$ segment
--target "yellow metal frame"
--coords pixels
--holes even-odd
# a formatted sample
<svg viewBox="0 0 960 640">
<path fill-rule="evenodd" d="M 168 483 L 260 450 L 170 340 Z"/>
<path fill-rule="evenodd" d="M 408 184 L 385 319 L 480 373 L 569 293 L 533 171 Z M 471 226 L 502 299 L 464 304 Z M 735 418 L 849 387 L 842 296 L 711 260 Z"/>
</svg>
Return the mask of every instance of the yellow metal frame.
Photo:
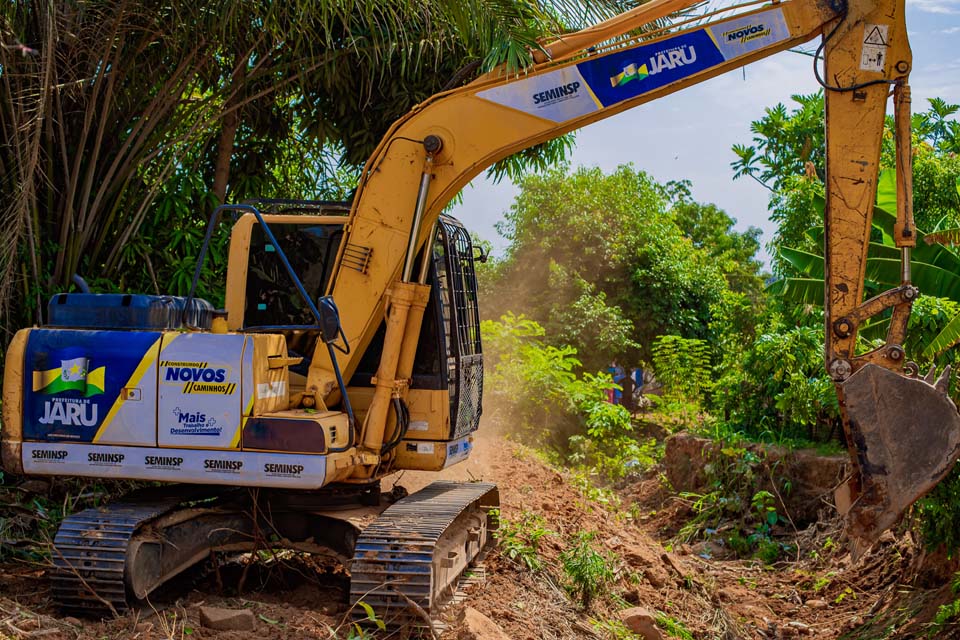
<svg viewBox="0 0 960 640">
<path fill-rule="evenodd" d="M 519 151 L 826 34 L 824 45 L 827 123 L 826 276 L 826 358 L 831 373 L 839 382 L 868 360 L 898 371 L 902 366 L 902 340 L 910 307 L 909 260 L 905 252 L 903 287 L 863 304 L 863 284 L 886 103 L 891 85 L 897 86 L 898 144 L 901 194 L 898 215 L 898 245 L 908 250 L 911 230 L 909 168 L 909 93 L 907 81 L 912 65 L 904 17 L 904 0 L 849 0 L 845 3 L 816 0 L 790 0 L 645 41 L 622 38 L 626 33 L 696 3 L 692 0 L 654 0 L 616 18 L 548 44 L 538 63 L 517 77 L 498 69 L 467 85 L 429 98 L 393 124 L 366 164 L 349 217 L 322 215 L 265 215 L 267 223 L 344 224 L 344 232 L 328 291 L 335 299 L 352 352 L 335 356 L 345 379 L 349 380 L 380 324 L 386 319 L 388 330 L 372 397 L 365 410 L 361 449 L 331 456 L 332 477 L 362 481 L 385 471 L 379 452 L 389 428 L 389 403 L 393 397 L 412 398 L 408 388 L 412 358 L 429 289 L 421 281 L 400 276 L 408 259 L 430 238 L 441 211 L 468 182 L 493 163 Z M 559 122 L 483 98 L 483 93 L 572 68 L 580 62 L 658 42 L 730 20 L 742 20 L 773 8 L 782 15 L 789 36 L 658 88 L 606 107 L 596 100 L 597 110 Z M 232 229 L 226 292 L 229 330 L 242 328 L 250 242 L 255 216 L 243 215 Z M 292 406 L 323 407 L 335 403 L 337 386 L 324 344 L 318 342 L 302 394 L 289 398 Z M 20 332 L 9 350 L 4 388 L 4 445 L 20 440 L 18 408 L 24 332 Z M 859 319 L 890 307 L 897 309 L 886 347 L 861 357 L 853 353 Z M 877 69 L 863 63 L 864 30 L 883 24 L 888 32 L 884 63 Z M 359 268 L 349 255 L 365 256 Z"/>
<path fill-rule="evenodd" d="M 388 291 L 399 277 L 426 155 L 420 141 L 433 134 L 442 138 L 444 147 L 434 160 L 425 216 L 419 230 L 416 246 L 422 246 L 440 211 L 465 184 L 492 163 L 518 151 L 813 39 L 841 17 L 824 3 L 807 0 L 794 0 L 777 4 L 783 13 L 791 38 L 631 99 L 560 124 L 480 98 L 479 92 L 509 84 L 517 79 L 492 73 L 465 87 L 431 97 L 393 125 L 367 164 L 350 215 L 349 231 L 342 246 L 351 243 L 372 249 L 370 268 L 364 273 L 338 265 L 331 290 L 340 310 L 345 334 L 356 348 L 355 354 L 338 356 L 340 366 L 348 378 L 384 316 Z M 863 180 L 865 194 L 875 183 L 878 155 L 872 150 L 878 147 L 882 129 L 886 85 L 876 85 L 866 102 L 852 102 L 849 97 L 830 97 L 830 180 L 835 183 Z M 894 33 L 903 32 L 903 1 L 851 2 L 844 26 L 827 48 L 828 76 L 833 77 L 859 55 L 859 43 L 848 37 L 870 20 L 895 25 Z M 690 2 L 652 2 L 600 29 L 593 29 L 585 40 L 566 37 L 581 57 L 536 65 L 522 77 L 527 78 L 571 66 L 591 55 L 581 49 L 637 27 Z M 852 202 L 857 215 L 848 217 L 835 203 L 840 199 L 833 197 L 828 217 L 833 227 L 855 225 L 857 236 L 869 234 L 870 197 Z M 329 387 L 330 369 L 315 365 L 308 378 L 307 390 L 320 394 Z M 834 236 L 829 253 L 855 256 L 854 263 L 865 260 L 864 248 L 840 241 Z M 863 80 L 905 76 L 889 61 L 884 73 L 858 72 L 854 66 L 845 74 Z M 832 271 L 843 274 L 848 286 L 862 292 L 862 269 L 850 269 L 845 265 Z M 909 48 L 899 35 L 888 57 L 897 60 L 908 59 Z"/>
<path fill-rule="evenodd" d="M 225 303 L 229 331 L 241 331 L 243 323 L 249 253 L 253 229 L 257 222 L 256 217 L 251 213 L 246 213 L 237 220 L 232 229 L 230 238 Z M 275 214 L 263 214 L 266 224 L 317 224 L 346 226 L 349 221 L 346 216 Z"/>
</svg>

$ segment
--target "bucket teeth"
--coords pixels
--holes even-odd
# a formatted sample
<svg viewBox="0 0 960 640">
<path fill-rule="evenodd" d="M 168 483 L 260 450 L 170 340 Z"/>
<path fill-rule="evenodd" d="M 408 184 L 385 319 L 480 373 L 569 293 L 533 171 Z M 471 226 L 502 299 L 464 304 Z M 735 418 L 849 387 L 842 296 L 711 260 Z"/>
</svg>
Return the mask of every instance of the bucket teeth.
<svg viewBox="0 0 960 640">
<path fill-rule="evenodd" d="M 946 395 L 949 395 L 949 387 L 951 370 L 951 366 L 948 363 L 934 385 L 937 390 Z"/>
<path fill-rule="evenodd" d="M 934 381 L 936 370 L 935 365 L 931 365 L 930 369 L 923 379 L 926 383 L 930 385 L 934 385 Z"/>
<path fill-rule="evenodd" d="M 923 381 L 902 376 L 895 372 L 869 363 L 841 384 L 842 395 L 846 413 L 845 428 L 853 445 L 851 453 L 859 475 L 858 496 L 851 496 L 853 502 L 847 514 L 850 534 L 870 544 L 884 531 L 894 525 L 912 504 L 929 491 L 949 473 L 960 455 L 960 415 L 955 404 L 946 393 L 951 370 L 946 369 L 934 383 L 935 370 L 928 373 Z"/>
</svg>

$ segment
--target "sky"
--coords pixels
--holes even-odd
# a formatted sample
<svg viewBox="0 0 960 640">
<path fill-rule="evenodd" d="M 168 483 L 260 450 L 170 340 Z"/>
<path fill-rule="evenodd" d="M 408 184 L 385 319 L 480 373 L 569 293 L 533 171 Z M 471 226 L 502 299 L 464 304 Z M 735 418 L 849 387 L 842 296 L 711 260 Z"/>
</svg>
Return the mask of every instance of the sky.
<svg viewBox="0 0 960 640">
<path fill-rule="evenodd" d="M 692 181 L 694 199 L 715 204 L 737 220 L 736 229 L 744 230 L 753 225 L 762 229 L 762 245 L 771 240 L 775 227 L 767 217 L 768 190 L 747 177 L 734 181 L 730 163 L 736 159 L 731 149 L 734 143 L 751 144 L 750 123 L 762 117 L 766 108 L 781 102 L 790 107 L 790 95 L 814 93 L 818 88 L 812 69 L 812 58 L 798 53 L 785 52 L 585 127 L 576 133 L 576 146 L 569 159 L 572 166 L 599 166 L 607 172 L 626 162 L 662 181 L 688 179 Z M 907 23 L 914 64 L 911 80 L 914 111 L 927 110 L 927 98 L 938 97 L 955 104 L 960 103 L 960 0 L 907 0 Z M 495 255 L 501 255 L 507 242 L 497 234 L 494 225 L 510 207 L 519 190 L 507 179 L 498 184 L 480 176 L 464 189 L 462 201 L 451 212 L 478 236 L 492 242 Z M 768 265 L 769 257 L 764 249 L 759 257 Z M 811 52 L 819 41 L 814 41 L 803 48 Z"/>
</svg>

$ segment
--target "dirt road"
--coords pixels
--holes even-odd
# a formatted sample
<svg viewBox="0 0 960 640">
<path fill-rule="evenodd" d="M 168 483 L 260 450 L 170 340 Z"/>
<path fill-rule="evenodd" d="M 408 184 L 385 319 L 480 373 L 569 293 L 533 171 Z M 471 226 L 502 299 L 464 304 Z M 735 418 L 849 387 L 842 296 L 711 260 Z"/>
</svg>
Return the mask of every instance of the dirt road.
<svg viewBox="0 0 960 640">
<path fill-rule="evenodd" d="M 482 429 L 472 458 L 438 475 L 446 479 L 496 481 L 500 487 L 503 520 L 524 536 L 532 526 L 544 531 L 537 554 L 544 567 L 537 572 L 495 550 L 486 561 L 486 580 L 471 591 L 465 603 L 451 607 L 449 638 L 457 637 L 456 613 L 469 604 L 494 619 L 513 640 L 596 638 L 610 637 L 620 609 L 639 604 L 657 615 L 664 637 L 720 638 L 838 638 L 923 637 L 937 607 L 951 597 L 948 591 L 903 583 L 905 572 L 920 551 L 908 538 L 889 537 L 855 566 L 823 527 L 798 534 L 798 559 L 767 567 L 755 561 L 723 561 L 701 557 L 702 549 L 681 546 L 674 550 L 667 537 L 689 513 L 684 503 L 663 490 L 655 472 L 621 489 L 619 506 L 575 478 L 548 467 L 534 452 Z M 240 567 L 224 567 L 218 583 L 212 576 L 181 582 L 157 598 L 153 606 L 112 621 L 96 622 L 60 618 L 51 605 L 44 567 L 8 563 L 0 574 L 0 637 L 62 639 L 141 638 L 215 638 L 222 640 L 328 638 L 334 629 L 347 638 L 348 626 L 344 621 L 347 580 L 341 569 L 317 566 L 307 558 L 281 555 L 249 571 L 243 595 L 226 595 L 239 579 Z M 560 556 L 579 532 L 596 532 L 595 544 L 610 556 L 615 575 L 588 610 L 582 609 L 566 592 Z M 215 632 L 200 625 L 198 608 L 203 605 L 250 609 L 257 616 L 253 631 Z M 386 481 L 385 490 L 395 481 L 413 491 L 437 478 L 436 474 L 404 473 Z M 948 626 L 935 637 L 952 637 Z"/>
</svg>

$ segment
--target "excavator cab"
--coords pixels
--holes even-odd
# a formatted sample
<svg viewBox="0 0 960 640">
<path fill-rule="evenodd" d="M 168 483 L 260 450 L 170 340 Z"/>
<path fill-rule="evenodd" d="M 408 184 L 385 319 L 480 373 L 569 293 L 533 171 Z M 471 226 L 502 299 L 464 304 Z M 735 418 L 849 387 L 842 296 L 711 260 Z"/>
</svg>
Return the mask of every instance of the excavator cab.
<svg viewBox="0 0 960 640">
<path fill-rule="evenodd" d="M 430 292 L 420 329 L 406 404 L 411 416 L 403 441 L 394 442 L 395 458 L 392 469 L 436 470 L 467 458 L 473 445 L 470 436 L 478 427 L 482 409 L 483 365 L 473 244 L 466 228 L 452 216 L 441 215 L 433 239 L 418 256 L 415 270 L 424 272 Z M 351 251 L 359 267 L 364 259 L 362 251 L 341 247 L 349 204 L 262 201 L 255 204 L 266 209 L 264 217 L 273 236 L 272 241 L 251 213 L 240 218 L 234 226 L 228 277 L 227 306 L 230 326 L 245 333 L 267 332 L 284 336 L 288 358 L 296 363 L 288 365 L 290 405 L 295 405 L 305 390 L 320 334 L 314 326 L 312 313 L 286 271 L 285 258 L 312 300 L 317 299 L 328 289 L 336 257 L 340 250 Z M 347 378 L 347 393 L 361 420 L 370 405 L 386 332 L 385 320 L 363 351 L 357 365 Z M 318 364 L 327 365 L 325 353 Z"/>
</svg>

